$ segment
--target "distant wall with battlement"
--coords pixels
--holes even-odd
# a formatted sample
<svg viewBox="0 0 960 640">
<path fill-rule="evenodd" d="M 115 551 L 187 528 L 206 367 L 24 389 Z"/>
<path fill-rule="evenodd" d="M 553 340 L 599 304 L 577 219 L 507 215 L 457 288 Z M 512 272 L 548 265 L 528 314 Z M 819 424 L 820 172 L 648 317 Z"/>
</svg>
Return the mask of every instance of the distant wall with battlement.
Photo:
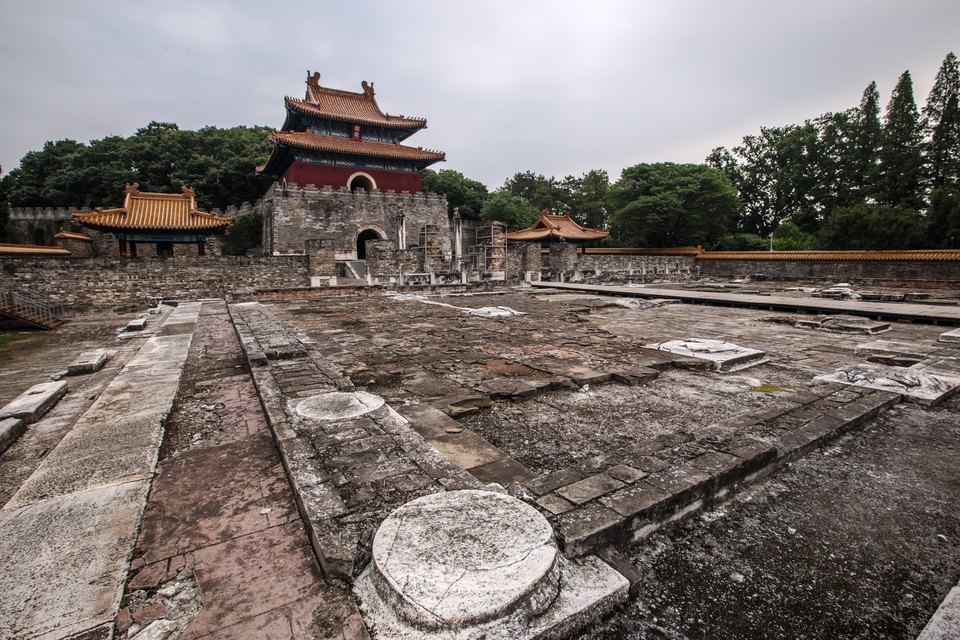
<svg viewBox="0 0 960 640">
<path fill-rule="evenodd" d="M 402 214 L 406 231 L 406 244 L 408 248 L 417 245 L 421 229 L 428 225 L 437 226 L 443 254 L 448 258 L 451 252 L 450 229 L 445 196 L 432 194 L 385 191 L 349 191 L 345 187 L 336 190 L 330 187 L 317 188 L 312 185 L 302 187 L 289 183 L 282 185 L 275 183 L 254 208 L 263 215 L 263 250 L 266 255 L 303 254 L 305 241 L 310 239 L 333 238 L 337 259 L 352 259 L 357 257 L 357 241 L 361 232 L 371 230 L 384 240 L 398 241 L 399 222 Z"/>
<path fill-rule="evenodd" d="M 141 304 L 149 297 L 186 300 L 207 297 L 221 297 L 236 291 L 250 291 L 260 289 L 306 288 L 310 283 L 307 256 L 260 257 L 221 256 L 193 257 L 168 259 L 153 257 L 119 258 L 38 257 L 34 258 L 0 257 L 0 283 L 8 283 L 15 288 L 51 297 L 72 308 L 95 307 Z"/>
</svg>

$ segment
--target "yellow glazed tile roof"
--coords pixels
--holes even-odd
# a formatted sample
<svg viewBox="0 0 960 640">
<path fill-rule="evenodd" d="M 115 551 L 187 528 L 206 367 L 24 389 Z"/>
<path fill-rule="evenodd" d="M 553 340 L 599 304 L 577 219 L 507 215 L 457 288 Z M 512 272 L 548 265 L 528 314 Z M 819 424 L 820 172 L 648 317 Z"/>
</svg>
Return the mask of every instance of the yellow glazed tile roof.
<svg viewBox="0 0 960 640">
<path fill-rule="evenodd" d="M 542 212 L 539 219 L 530 228 L 513 232 L 508 234 L 508 240 L 517 241 L 533 241 L 551 238 L 560 238 L 579 241 L 601 239 L 610 236 L 609 232 L 582 227 L 570 218 L 569 214 L 559 215 L 551 215 L 546 212 Z"/>
<path fill-rule="evenodd" d="M 86 241 L 90 241 L 94 240 L 87 234 L 70 232 L 62 230 L 53 237 L 56 239 L 66 239 Z"/>
<path fill-rule="evenodd" d="M 324 135 L 311 132 L 277 132 L 268 136 L 271 142 L 288 145 L 294 147 L 355 155 L 361 155 L 397 159 L 422 160 L 434 161 L 443 160 L 446 155 L 442 152 L 407 146 L 396 143 L 386 143 Z"/>
<path fill-rule="evenodd" d="M 149 193 L 138 191 L 139 184 L 127 185 L 124 206 L 118 209 L 95 210 L 91 212 L 83 211 L 74 211 L 71 221 L 92 228 L 104 231 L 143 230 L 155 230 L 211 232 L 225 229 L 233 223 L 230 218 L 197 211 L 194 191 L 185 186 L 181 194 Z"/>
<path fill-rule="evenodd" d="M 25 245 L 16 244 L 0 243 L 0 255 L 20 255 L 24 256 L 37 255 L 58 255 L 65 256 L 72 255 L 70 251 L 62 247 L 56 246 Z"/>
<path fill-rule="evenodd" d="M 384 113 L 377 104 L 372 83 L 362 82 L 362 92 L 358 93 L 319 86 L 320 74 L 308 72 L 307 89 L 304 101 L 289 97 L 285 98 L 285 107 L 308 115 L 353 123 L 382 126 L 397 129 L 420 129 L 426 127 L 426 120 L 421 118 L 409 118 L 401 115 L 397 116 Z"/>
</svg>

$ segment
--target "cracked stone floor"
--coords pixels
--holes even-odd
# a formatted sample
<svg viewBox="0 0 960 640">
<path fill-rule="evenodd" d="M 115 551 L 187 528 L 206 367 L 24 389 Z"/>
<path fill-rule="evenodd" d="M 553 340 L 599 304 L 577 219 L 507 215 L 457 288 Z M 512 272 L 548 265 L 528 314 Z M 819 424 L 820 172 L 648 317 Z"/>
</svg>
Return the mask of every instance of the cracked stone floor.
<svg viewBox="0 0 960 640">
<path fill-rule="evenodd" d="M 898 322 L 878 337 L 793 328 L 791 313 L 681 305 L 631 308 L 610 297 L 547 292 L 473 295 L 447 299 L 456 307 L 509 307 L 525 315 L 484 318 L 407 297 L 337 297 L 314 302 L 267 304 L 269 310 L 314 338 L 322 355 L 348 374 L 356 388 L 381 396 L 406 417 L 429 403 L 448 414 L 434 445 L 483 481 L 523 481 L 602 458 L 629 442 L 700 431 L 741 414 L 776 409 L 818 375 L 864 360 L 855 353 L 857 344 L 877 339 L 932 345 L 944 327 Z M 960 574 L 960 467 L 956 462 L 960 424 L 960 397 L 932 409 L 901 403 L 859 429 L 786 466 L 733 498 L 659 531 L 638 546 L 621 550 L 621 568 L 634 574 L 631 601 L 583 635 L 589 638 L 914 638 Z M 136 544 L 116 627 L 125 635 L 165 627 L 170 638 L 363 638 L 367 634 L 350 593 L 324 580 L 309 545 L 224 303 L 205 302 L 160 451 L 160 461 Z M 51 335 L 36 334 L 0 353 L 0 399 L 8 399 L 66 365 L 79 351 L 98 346 L 118 349 L 107 370 L 74 381 L 83 390 L 69 410 L 81 412 L 129 355 L 113 334 L 127 319 L 78 321 Z M 690 337 L 718 339 L 766 351 L 770 362 L 724 375 L 687 361 L 667 367 L 647 352 L 641 360 L 627 358 L 646 344 Z M 8 497 L 70 427 L 66 418 L 53 433 L 40 437 L 30 431 L 0 459 L 0 489 Z M 477 435 L 465 447 L 442 448 L 460 429 Z M 639 381 L 632 375 L 649 366 L 656 373 Z M 547 354 L 553 371 L 538 369 Z M 558 373 L 578 383 L 558 384 Z"/>
</svg>

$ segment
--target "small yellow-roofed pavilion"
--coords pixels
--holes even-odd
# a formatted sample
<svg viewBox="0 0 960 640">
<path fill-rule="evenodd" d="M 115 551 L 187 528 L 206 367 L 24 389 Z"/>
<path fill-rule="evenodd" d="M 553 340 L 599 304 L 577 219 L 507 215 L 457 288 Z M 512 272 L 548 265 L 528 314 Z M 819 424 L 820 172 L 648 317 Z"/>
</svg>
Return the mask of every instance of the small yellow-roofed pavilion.
<svg viewBox="0 0 960 640">
<path fill-rule="evenodd" d="M 205 246 L 208 235 L 223 233 L 232 223 L 230 218 L 197 211 L 194 189 L 184 186 L 179 194 L 139 192 L 139 184 L 126 185 L 124 205 L 120 208 L 89 211 L 74 211 L 70 221 L 88 228 L 113 234 L 119 242 L 120 254 L 136 256 L 136 243 L 156 243 L 158 256 L 172 256 L 174 244 L 197 244 L 199 256 L 205 255 Z"/>
<path fill-rule="evenodd" d="M 552 215 L 544 211 L 534 225 L 529 228 L 512 232 L 507 235 L 509 241 L 538 241 L 542 242 L 559 241 L 580 242 L 603 239 L 609 236 L 609 232 L 591 228 L 582 227 L 567 214 L 561 215 Z"/>
</svg>

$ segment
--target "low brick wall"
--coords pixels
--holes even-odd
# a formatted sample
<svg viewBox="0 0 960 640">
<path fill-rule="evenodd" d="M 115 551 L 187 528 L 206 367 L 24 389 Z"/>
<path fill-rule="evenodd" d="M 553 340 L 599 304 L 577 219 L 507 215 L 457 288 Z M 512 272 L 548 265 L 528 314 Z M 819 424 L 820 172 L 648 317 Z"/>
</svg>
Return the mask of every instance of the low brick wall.
<svg viewBox="0 0 960 640">
<path fill-rule="evenodd" d="M 730 279 L 745 278 L 791 281 L 807 280 L 821 282 L 847 282 L 862 286 L 928 288 L 960 288 L 960 261 L 935 261 L 931 260 L 903 261 L 868 261 L 770 260 L 696 259 L 702 277 Z"/>
<path fill-rule="evenodd" d="M 148 297 L 161 297 L 169 299 L 195 299 L 205 297 L 220 297 L 235 291 L 258 289 L 282 289 L 309 286 L 307 256 L 241 257 L 237 256 L 203 257 L 166 259 L 145 257 L 141 258 L 87 258 L 65 257 L 31 258 L 0 257 L 0 280 L 18 289 L 62 301 L 67 308 L 90 306 L 114 306 L 120 304 L 142 303 Z"/>
</svg>

